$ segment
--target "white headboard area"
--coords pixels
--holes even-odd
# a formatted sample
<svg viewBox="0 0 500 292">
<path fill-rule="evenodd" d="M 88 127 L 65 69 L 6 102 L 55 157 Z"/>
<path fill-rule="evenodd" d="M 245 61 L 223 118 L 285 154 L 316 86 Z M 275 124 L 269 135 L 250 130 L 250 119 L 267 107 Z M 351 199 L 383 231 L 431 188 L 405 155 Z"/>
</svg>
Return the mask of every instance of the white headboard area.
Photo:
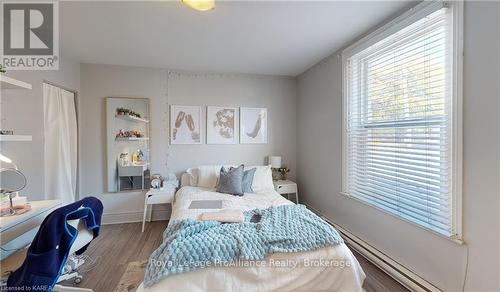
<svg viewBox="0 0 500 292">
<path fill-rule="evenodd" d="M 222 166 L 227 167 L 231 166 L 235 167 L 238 165 L 206 165 L 193 168 L 190 168 L 181 174 L 180 181 L 180 187 L 189 186 L 195 186 L 209 188 L 215 188 L 219 179 L 220 170 Z M 248 169 L 252 168 L 256 169 L 253 176 L 252 189 L 257 192 L 269 189 L 274 189 L 274 186 L 272 178 L 272 170 L 270 165 L 248 165 Z"/>
<path fill-rule="evenodd" d="M 191 175 L 186 172 L 184 172 L 183 174 L 182 172 L 180 183 L 180 187 L 188 186 L 192 185 L 189 183 L 191 183 L 190 178 Z"/>
</svg>

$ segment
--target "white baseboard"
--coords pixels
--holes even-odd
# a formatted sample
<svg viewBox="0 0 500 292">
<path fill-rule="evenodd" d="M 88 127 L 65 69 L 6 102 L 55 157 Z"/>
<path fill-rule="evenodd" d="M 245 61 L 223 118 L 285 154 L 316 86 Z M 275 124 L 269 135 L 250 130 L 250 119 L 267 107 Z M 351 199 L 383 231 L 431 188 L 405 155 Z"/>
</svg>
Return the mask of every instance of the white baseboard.
<svg viewBox="0 0 500 292">
<path fill-rule="evenodd" d="M 102 215 L 101 224 L 103 225 L 112 224 L 133 223 L 138 222 L 142 222 L 143 216 L 143 211 L 137 211 L 135 212 L 124 212 L 110 213 L 106 213 Z M 168 210 L 158 210 L 154 209 L 152 215 L 152 221 L 156 221 L 169 220 L 171 214 L 171 210 L 167 209 Z"/>
<path fill-rule="evenodd" d="M 352 233 L 346 229 L 340 226 L 328 218 L 324 216 L 318 211 L 308 205 L 309 208 L 338 230 L 341 233 L 344 240 L 348 245 L 359 253 L 369 261 L 407 288 L 413 291 L 428 291 L 435 292 L 442 291 L 431 283 L 422 278 L 410 270 L 406 268 L 391 258 Z"/>
</svg>

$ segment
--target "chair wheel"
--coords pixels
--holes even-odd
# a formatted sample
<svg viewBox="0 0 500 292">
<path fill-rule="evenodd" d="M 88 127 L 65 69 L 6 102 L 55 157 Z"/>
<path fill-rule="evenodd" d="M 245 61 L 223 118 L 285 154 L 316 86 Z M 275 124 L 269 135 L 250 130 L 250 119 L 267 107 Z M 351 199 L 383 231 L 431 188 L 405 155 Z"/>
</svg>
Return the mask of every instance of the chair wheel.
<svg viewBox="0 0 500 292">
<path fill-rule="evenodd" d="M 81 283 L 82 279 L 82 276 L 77 276 L 76 278 L 75 276 L 74 283 L 77 284 Z"/>
</svg>

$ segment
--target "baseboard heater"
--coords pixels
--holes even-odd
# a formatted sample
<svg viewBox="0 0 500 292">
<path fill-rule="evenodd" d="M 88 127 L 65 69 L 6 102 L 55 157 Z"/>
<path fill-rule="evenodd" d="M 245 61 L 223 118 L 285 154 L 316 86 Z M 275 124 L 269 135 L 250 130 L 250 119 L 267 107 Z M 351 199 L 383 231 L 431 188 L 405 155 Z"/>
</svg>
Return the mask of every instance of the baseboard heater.
<svg viewBox="0 0 500 292">
<path fill-rule="evenodd" d="M 398 263 L 360 238 L 350 232 L 323 215 L 312 207 L 308 206 L 309 208 L 323 219 L 333 226 L 341 233 L 344 240 L 348 245 L 359 253 L 369 261 L 407 288 L 412 291 L 427 291 L 434 292 L 443 291 Z"/>
</svg>

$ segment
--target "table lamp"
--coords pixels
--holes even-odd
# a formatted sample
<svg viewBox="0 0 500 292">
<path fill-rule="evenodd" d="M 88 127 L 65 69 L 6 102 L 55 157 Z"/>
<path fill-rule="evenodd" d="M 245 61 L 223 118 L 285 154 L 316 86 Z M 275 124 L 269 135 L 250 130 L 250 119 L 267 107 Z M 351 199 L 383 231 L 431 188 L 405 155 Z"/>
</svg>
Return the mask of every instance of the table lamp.
<svg viewBox="0 0 500 292">
<path fill-rule="evenodd" d="M 281 168 L 281 163 L 282 159 L 281 156 L 269 156 L 269 163 L 271 166 L 271 167 L 276 169 Z"/>
<path fill-rule="evenodd" d="M 272 174 L 273 180 L 278 180 L 280 176 L 278 169 L 281 168 L 281 160 L 282 160 L 281 156 L 269 156 L 269 165 L 271 166 L 272 170 Z"/>
</svg>

